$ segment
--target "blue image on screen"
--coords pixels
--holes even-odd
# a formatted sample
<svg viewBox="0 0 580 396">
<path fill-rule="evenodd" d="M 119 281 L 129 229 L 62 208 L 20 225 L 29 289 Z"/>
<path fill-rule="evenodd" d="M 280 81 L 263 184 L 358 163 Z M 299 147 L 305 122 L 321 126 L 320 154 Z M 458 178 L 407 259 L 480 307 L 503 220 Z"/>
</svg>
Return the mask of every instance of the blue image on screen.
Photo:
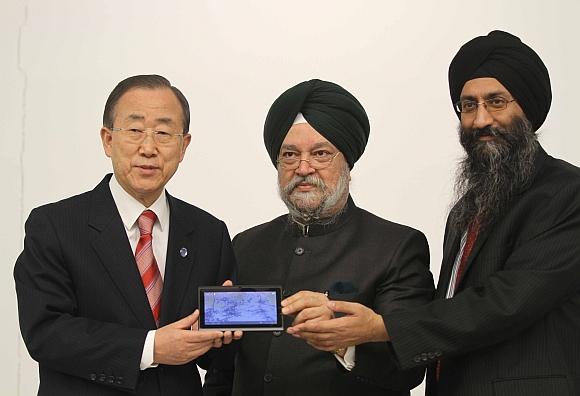
<svg viewBox="0 0 580 396">
<path fill-rule="evenodd" d="M 259 291 L 257 292 L 205 292 L 205 299 L 204 307 L 205 323 L 208 325 L 275 325 L 277 322 L 277 314 L 276 291 Z"/>
</svg>

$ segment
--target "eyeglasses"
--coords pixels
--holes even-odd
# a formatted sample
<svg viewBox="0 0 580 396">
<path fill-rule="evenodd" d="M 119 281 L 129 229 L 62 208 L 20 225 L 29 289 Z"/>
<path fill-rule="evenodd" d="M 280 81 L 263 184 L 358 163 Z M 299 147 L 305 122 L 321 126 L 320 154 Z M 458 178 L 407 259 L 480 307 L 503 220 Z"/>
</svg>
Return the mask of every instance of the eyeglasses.
<svg viewBox="0 0 580 396">
<path fill-rule="evenodd" d="M 500 111 L 506 109 L 508 103 L 514 102 L 516 99 L 509 100 L 500 96 L 496 96 L 485 100 L 481 102 L 478 102 L 474 100 L 466 99 L 458 101 L 454 105 L 456 111 L 460 113 L 472 113 L 476 111 L 479 105 L 484 105 L 487 111 L 490 112 Z"/>
<path fill-rule="evenodd" d="M 289 170 L 293 170 L 298 169 L 302 161 L 308 162 L 311 167 L 317 170 L 326 168 L 330 165 L 334 158 L 338 156 L 341 152 L 331 153 L 325 150 L 319 150 L 309 154 L 311 158 L 307 159 L 302 159 L 300 153 L 291 151 L 282 152 L 276 163 L 283 168 Z"/>
<path fill-rule="evenodd" d="M 139 144 L 143 142 L 150 131 L 156 144 L 161 145 L 171 145 L 175 143 L 184 136 L 184 133 L 175 133 L 163 130 L 157 130 L 150 128 L 143 129 L 133 128 L 109 128 L 112 132 L 116 132 L 126 141 L 135 144 Z"/>
</svg>

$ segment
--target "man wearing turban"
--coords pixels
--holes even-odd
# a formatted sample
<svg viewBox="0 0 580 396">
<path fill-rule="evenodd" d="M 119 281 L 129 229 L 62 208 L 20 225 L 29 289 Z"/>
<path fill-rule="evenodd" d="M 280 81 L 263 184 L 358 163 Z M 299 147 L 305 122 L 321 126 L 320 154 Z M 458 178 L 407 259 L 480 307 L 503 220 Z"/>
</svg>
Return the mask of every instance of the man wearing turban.
<svg viewBox="0 0 580 396">
<path fill-rule="evenodd" d="M 580 168 L 548 155 L 538 143 L 536 132 L 545 120 L 552 102 L 548 71 L 539 56 L 518 38 L 506 32 L 494 31 L 485 36 L 474 38 L 461 48 L 449 67 L 449 82 L 451 98 L 460 121 L 459 135 L 466 154 L 460 165 L 456 187 L 458 199 L 449 216 L 445 233 L 443 259 L 435 300 L 427 305 L 382 315 L 387 332 L 382 339 L 390 342 L 400 368 L 407 369 L 428 365 L 427 396 L 513 396 L 580 395 Z M 324 336 L 338 331 L 341 319 L 302 324 L 298 332 L 318 332 L 314 345 L 332 348 L 335 344 L 322 342 Z M 336 302 L 334 308 L 337 312 L 353 310 L 352 304 Z M 356 327 L 343 328 L 339 330 L 351 333 L 356 332 Z"/>
<path fill-rule="evenodd" d="M 429 257 L 427 241 L 422 233 L 409 227 L 387 221 L 357 207 L 349 192 L 350 171 L 365 150 L 370 128 L 365 110 L 355 97 L 339 85 L 321 80 L 309 80 L 288 89 L 273 104 L 267 116 L 264 129 L 264 141 L 271 160 L 278 172 L 279 194 L 290 212 L 269 222 L 252 228 L 236 236 L 233 241 L 238 267 L 238 284 L 282 284 L 284 323 L 286 327 L 329 318 L 333 315 L 327 304 L 330 299 L 355 301 L 369 308 L 374 313 L 363 318 L 383 321 L 379 315 L 424 304 L 432 299 L 433 283 L 428 267 Z M 385 343 L 375 343 L 381 335 L 368 333 L 366 338 L 338 344 L 329 351 L 322 351 L 310 346 L 308 334 L 298 339 L 287 332 L 262 333 L 246 332 L 237 352 L 232 395 L 272 396 L 409 395 L 409 390 L 420 383 L 424 374 L 423 366 L 400 371 L 394 362 L 392 349 Z M 204 390 L 210 393 L 217 381 L 218 371 L 209 369 Z"/>
</svg>

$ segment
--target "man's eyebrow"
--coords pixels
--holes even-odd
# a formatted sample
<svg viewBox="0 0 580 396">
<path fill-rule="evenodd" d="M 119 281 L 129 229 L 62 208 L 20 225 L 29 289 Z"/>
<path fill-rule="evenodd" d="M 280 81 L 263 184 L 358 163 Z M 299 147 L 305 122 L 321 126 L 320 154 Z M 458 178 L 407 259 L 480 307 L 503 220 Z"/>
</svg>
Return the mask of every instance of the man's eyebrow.
<svg viewBox="0 0 580 396">
<path fill-rule="evenodd" d="M 127 116 L 127 119 L 135 121 L 141 121 L 145 119 L 144 115 L 140 114 L 132 113 Z"/>
<path fill-rule="evenodd" d="M 333 149 L 333 147 L 331 143 L 327 142 L 318 142 L 313 145 L 310 149 L 311 151 L 316 150 L 322 148 L 328 148 Z M 296 145 L 290 144 L 283 144 L 280 149 L 290 150 L 300 152 L 300 151 Z"/>
<path fill-rule="evenodd" d="M 156 119 L 156 122 L 161 123 L 170 124 L 168 123 L 172 123 L 175 121 L 170 117 L 161 117 Z"/>
<path fill-rule="evenodd" d="M 489 93 L 487 93 L 484 97 L 485 100 L 488 99 L 500 96 L 502 97 L 511 96 L 507 91 L 504 91 L 501 90 L 497 91 L 493 91 Z M 478 98 L 472 95 L 462 95 L 459 100 L 470 100 L 477 101 Z"/>
</svg>

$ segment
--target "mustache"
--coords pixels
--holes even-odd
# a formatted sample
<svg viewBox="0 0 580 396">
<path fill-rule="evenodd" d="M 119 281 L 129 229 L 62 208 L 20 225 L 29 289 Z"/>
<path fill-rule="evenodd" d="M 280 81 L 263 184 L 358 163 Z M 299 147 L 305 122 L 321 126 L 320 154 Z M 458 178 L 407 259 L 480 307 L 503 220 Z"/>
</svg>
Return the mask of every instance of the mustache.
<svg viewBox="0 0 580 396">
<path fill-rule="evenodd" d="M 481 137 L 487 136 L 496 138 L 498 137 L 502 138 L 508 133 L 505 128 L 487 126 L 483 128 L 461 128 L 461 133 L 460 138 L 461 142 L 464 147 L 473 145 L 477 143 Z"/>
<path fill-rule="evenodd" d="M 296 188 L 299 184 L 304 183 L 310 184 L 323 190 L 327 187 L 323 180 L 319 177 L 315 175 L 300 176 L 296 175 L 293 179 L 289 181 L 287 185 L 283 189 L 284 193 L 289 194 Z"/>
</svg>

